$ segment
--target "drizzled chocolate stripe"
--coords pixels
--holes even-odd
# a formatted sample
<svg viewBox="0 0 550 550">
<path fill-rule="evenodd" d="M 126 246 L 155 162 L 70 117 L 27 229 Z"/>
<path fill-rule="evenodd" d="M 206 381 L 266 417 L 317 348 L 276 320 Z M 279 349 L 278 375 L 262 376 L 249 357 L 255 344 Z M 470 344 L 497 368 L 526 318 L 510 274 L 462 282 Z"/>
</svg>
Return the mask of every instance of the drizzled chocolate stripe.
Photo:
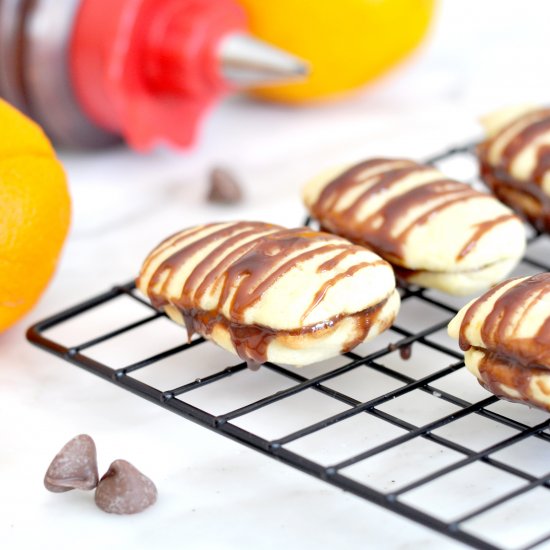
<svg viewBox="0 0 550 550">
<path fill-rule="evenodd" d="M 512 164 L 519 154 L 531 146 L 536 139 L 542 135 L 550 131 L 550 111 L 544 110 L 539 113 L 540 118 L 535 119 L 518 133 L 511 137 L 510 141 L 505 145 L 501 155 L 501 166 L 507 170 L 509 170 Z M 529 179 L 533 179 L 532 174 Z"/>
<path fill-rule="evenodd" d="M 379 192 L 397 182 L 405 172 L 415 171 L 417 167 L 411 161 L 399 159 L 400 160 L 390 161 L 386 159 L 372 159 L 362 162 L 349 168 L 329 183 L 322 191 L 317 202 L 319 206 L 326 210 L 332 209 L 340 197 L 346 192 L 357 185 L 365 183 L 369 178 L 360 177 L 367 171 L 370 175 L 372 169 L 377 169 L 373 176 L 376 180 L 371 187 L 373 193 Z M 398 165 L 393 169 L 390 167 Z M 385 170 L 382 168 L 389 166 Z M 379 168 L 382 173 L 378 173 Z"/>
<path fill-rule="evenodd" d="M 478 313 L 479 310 L 483 303 L 485 303 L 504 286 L 511 281 L 503 281 L 492 288 L 472 303 L 464 315 L 461 325 L 459 335 L 459 345 L 462 351 L 467 351 L 472 347 L 466 334 L 467 330 Z"/>
<path fill-rule="evenodd" d="M 317 267 L 318 274 L 337 269 L 344 259 L 358 252 L 364 254 L 363 249 L 333 235 L 313 231 L 308 228 L 289 229 L 257 222 L 237 222 L 226 224 L 212 224 L 186 231 L 165 241 L 161 251 L 155 250 L 145 264 L 141 275 L 152 303 L 159 308 L 168 306 L 176 308 L 181 314 L 190 338 L 195 331 L 209 338 L 217 325 L 227 329 L 238 355 L 251 364 L 264 362 L 268 346 L 275 336 L 293 336 L 322 330 L 339 321 L 341 316 L 334 317 L 312 327 L 299 327 L 291 331 L 282 331 L 244 323 L 246 314 L 279 279 L 297 266 L 321 255 L 329 257 Z M 302 316 L 302 322 L 324 299 L 329 289 L 346 277 L 351 277 L 360 270 L 387 263 L 375 258 L 369 262 L 358 262 L 328 278 L 324 277 L 310 305 Z M 383 302 L 374 307 L 352 315 L 361 341 L 366 338 L 371 327 L 375 322 Z M 188 262 L 207 249 L 206 253 L 194 265 L 182 282 L 182 289 L 178 296 L 170 296 L 171 285 L 182 269 L 188 269 Z M 219 294 L 215 307 L 208 311 L 201 309 L 202 297 L 216 289 Z"/>
<path fill-rule="evenodd" d="M 368 203 L 383 193 L 402 183 L 404 179 L 412 175 L 434 170 L 433 168 L 405 160 L 394 160 L 374 159 L 351 168 L 327 184 L 311 208 L 312 215 L 320 220 L 324 227 L 357 243 L 372 249 L 390 261 L 401 264 L 404 258 L 405 245 L 410 232 L 419 225 L 427 223 L 433 216 L 458 203 L 472 199 L 494 199 L 489 195 L 480 193 L 464 183 L 444 178 L 427 181 L 387 199 L 383 205 L 365 219 L 359 219 L 360 213 Z M 491 221 L 477 224 L 471 236 L 465 243 L 456 258 L 458 262 L 474 249 L 477 242 L 496 225 L 512 219 L 514 215 L 507 215 Z M 337 201 L 355 188 L 365 188 L 350 206 L 340 211 L 336 209 Z M 397 232 L 396 227 L 404 217 L 410 216 L 416 209 L 419 213 L 406 227 Z M 365 170 L 388 167 L 385 171 L 381 170 L 374 174 Z"/>
<path fill-rule="evenodd" d="M 481 196 L 477 192 L 467 185 L 451 180 L 438 180 L 415 188 L 389 201 L 386 206 L 381 209 L 379 213 L 372 216 L 368 219 L 369 225 L 368 231 L 369 237 L 374 233 L 375 246 L 384 248 L 391 254 L 402 259 L 404 255 L 404 246 L 408 236 L 413 229 L 419 225 L 427 222 L 430 218 L 457 203 Z M 410 211 L 435 198 L 442 199 L 438 204 L 424 212 L 411 221 L 409 225 L 398 234 L 392 237 L 392 232 L 394 224 L 399 221 L 399 217 L 409 215 Z M 378 215 L 382 217 L 383 223 L 377 231 L 374 228 L 371 220 L 375 220 Z"/>
<path fill-rule="evenodd" d="M 317 272 L 320 273 L 331 270 L 335 268 L 346 258 L 356 252 L 355 248 L 348 247 L 332 258 L 331 258 L 323 263 L 317 268 Z M 378 265 L 379 263 L 377 260 L 370 265 Z"/>
<path fill-rule="evenodd" d="M 290 330 L 277 330 L 256 324 L 248 325 L 232 322 L 216 311 L 188 310 L 181 312 L 189 335 L 196 333 L 209 337 L 218 325 L 226 329 L 229 333 L 234 347 L 239 357 L 248 363 L 249 368 L 256 370 L 266 359 L 268 346 L 276 338 L 298 337 L 314 333 L 320 334 L 330 329 L 346 317 L 354 321 L 355 325 L 358 329 L 356 336 L 345 344 L 341 352 L 347 352 L 366 339 L 371 329 L 376 322 L 380 313 L 387 301 L 387 298 L 372 307 L 352 314 L 342 314 L 336 315 L 322 322 Z"/>
<path fill-rule="evenodd" d="M 355 218 L 366 203 L 373 198 L 384 191 L 388 191 L 393 187 L 397 185 L 408 176 L 421 171 L 427 170 L 427 167 L 422 167 L 413 165 L 406 168 L 391 169 L 386 172 L 381 174 L 376 177 L 377 181 L 373 185 L 368 188 L 356 199 L 352 205 L 343 211 L 343 215 Z M 364 182 L 358 181 L 357 183 L 361 184 Z M 389 209 L 392 205 L 387 205 Z"/>
<path fill-rule="evenodd" d="M 210 256 L 204 260 L 204 266 L 210 266 L 210 270 L 205 272 L 202 281 L 198 286 L 195 291 L 194 297 L 195 301 L 200 301 L 206 292 L 210 287 L 215 288 L 222 283 L 225 274 L 231 265 L 249 251 L 254 248 L 259 240 L 265 237 L 269 233 L 263 232 L 256 237 L 236 248 L 228 254 L 219 262 L 215 264 Z M 224 245 L 223 242 L 219 247 L 223 249 Z M 271 232 L 279 231 L 278 227 Z M 195 277 L 194 271 L 191 277 Z M 198 276 L 196 278 L 198 283 Z"/>
<path fill-rule="evenodd" d="M 536 163 L 533 170 L 532 177 L 533 181 L 542 184 L 545 174 L 550 171 L 550 145 L 545 145 L 538 148 Z"/>
<path fill-rule="evenodd" d="M 489 353 L 506 361 L 510 361 L 524 367 L 536 367 L 550 369 L 550 313 L 535 335 L 528 339 L 519 337 L 513 334 L 515 327 L 521 325 L 530 314 L 535 304 L 550 293 L 550 273 L 543 273 L 528 278 L 507 289 L 496 300 L 491 311 L 485 318 L 481 326 L 481 338 Z M 481 306 L 488 301 L 509 281 L 500 284 L 474 302 L 467 311 L 461 324 L 459 341 L 461 349 L 467 350 L 471 347 L 466 334 L 467 330 L 476 317 Z M 518 317 L 518 311 L 522 311 L 520 319 Z"/>
<path fill-rule="evenodd" d="M 494 227 L 515 218 L 515 214 L 506 214 L 493 219 L 475 224 L 475 231 L 463 247 L 456 257 L 457 262 L 458 261 L 467 255 L 473 248 L 482 236 Z"/>
<path fill-rule="evenodd" d="M 251 228 L 229 238 L 225 240 L 218 246 L 192 270 L 184 284 L 178 301 L 179 307 L 186 308 L 192 307 L 193 303 L 199 303 L 204 295 L 210 284 L 217 281 L 234 259 L 243 255 L 257 244 L 257 241 L 262 238 L 266 233 L 262 231 L 259 235 L 258 228 Z M 215 262 L 215 258 L 223 257 L 226 250 L 233 247 L 244 240 L 246 241 L 242 244 L 220 261 Z"/>
<path fill-rule="evenodd" d="M 374 262 L 362 262 L 352 266 L 328 280 L 324 283 L 316 293 L 314 298 L 311 304 L 305 311 L 301 318 L 303 322 L 308 316 L 323 300 L 328 290 L 334 286 L 339 281 L 345 278 L 352 276 L 359 271 L 368 267 L 372 267 L 376 265 L 381 265 L 387 262 L 381 260 Z M 335 257 L 336 258 L 341 257 L 341 254 Z M 318 269 L 317 271 L 323 271 L 323 269 Z"/>
<path fill-rule="evenodd" d="M 150 279 L 148 287 L 148 294 L 151 298 L 152 302 L 155 307 L 160 307 L 167 304 L 165 296 L 168 287 L 174 274 L 188 259 L 209 245 L 220 241 L 223 244 L 215 249 L 220 252 L 227 248 L 223 246 L 227 239 L 234 234 L 250 229 L 257 231 L 267 230 L 273 227 L 266 224 L 251 222 L 240 222 L 223 227 L 212 232 L 205 236 L 201 237 L 178 249 L 166 259 L 162 261 L 153 274 Z M 187 240 L 187 235 L 183 234 L 181 239 L 177 239 L 173 244 L 176 248 L 180 241 Z M 159 291 L 154 291 L 164 275 L 166 277 Z M 211 253 L 209 257 L 212 262 L 218 257 L 217 256 Z M 200 235 L 200 231 L 194 230 L 191 231 L 191 235 Z M 203 228 L 203 230 L 215 227 L 214 223 Z M 184 301 L 188 296 L 181 296 Z M 186 303 L 181 305 L 186 308 Z"/>
<path fill-rule="evenodd" d="M 162 241 L 148 257 L 141 271 L 148 269 L 149 265 L 169 247 L 180 243 L 184 240 L 187 240 L 197 234 L 204 232 L 205 229 L 212 227 L 218 224 L 207 224 L 207 225 L 196 227 L 180 232 L 173 234 Z"/>
<path fill-rule="evenodd" d="M 230 307 L 231 319 L 236 322 L 243 322 L 246 310 L 253 306 L 270 287 L 280 278 L 298 264 L 309 260 L 322 253 L 340 250 L 350 245 L 344 243 L 339 245 L 330 244 L 307 250 L 279 265 L 280 261 L 289 255 L 289 251 L 302 250 L 311 246 L 311 238 L 299 236 L 288 236 L 283 234 L 281 239 L 278 235 L 271 239 L 262 241 L 258 245 L 232 264 L 228 270 L 220 300 L 220 305 L 224 305 L 229 296 L 230 291 L 234 290 Z M 238 286 L 234 289 L 235 280 L 239 282 Z"/>
</svg>

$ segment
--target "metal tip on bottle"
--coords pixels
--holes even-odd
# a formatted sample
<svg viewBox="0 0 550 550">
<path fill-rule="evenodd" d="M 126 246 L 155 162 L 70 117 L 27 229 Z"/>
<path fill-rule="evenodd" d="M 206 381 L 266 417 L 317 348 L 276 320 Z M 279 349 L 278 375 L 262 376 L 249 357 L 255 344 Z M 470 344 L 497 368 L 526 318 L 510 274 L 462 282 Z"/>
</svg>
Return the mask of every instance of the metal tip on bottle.
<svg viewBox="0 0 550 550">
<path fill-rule="evenodd" d="M 237 88 L 243 88 L 285 83 L 305 78 L 309 72 L 309 67 L 306 62 L 284 51 L 248 35 L 242 34 L 231 34 L 220 43 L 219 55 L 222 74 L 229 84 Z"/>
</svg>

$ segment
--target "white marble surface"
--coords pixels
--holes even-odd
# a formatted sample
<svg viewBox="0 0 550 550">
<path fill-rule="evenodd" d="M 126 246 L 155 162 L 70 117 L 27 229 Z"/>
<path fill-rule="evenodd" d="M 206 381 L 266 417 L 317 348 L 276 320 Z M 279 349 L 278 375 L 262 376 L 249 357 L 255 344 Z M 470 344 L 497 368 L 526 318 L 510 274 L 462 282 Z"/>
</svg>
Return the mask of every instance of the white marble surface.
<svg viewBox="0 0 550 550">
<path fill-rule="evenodd" d="M 233 99 L 217 109 L 204 127 L 201 144 L 184 155 L 164 150 L 142 157 L 122 149 L 99 154 L 62 156 L 69 172 L 74 203 L 73 227 L 58 273 L 37 308 L 22 323 L 0 336 L 0 548 L 223 548 L 330 548 L 341 544 L 349 548 L 455 548 L 461 545 L 214 434 L 30 346 L 24 339 L 25 328 L 32 322 L 134 276 L 145 253 L 165 235 L 185 225 L 226 218 L 255 218 L 291 225 L 301 222 L 304 213 L 297 195 L 304 179 L 325 166 L 374 154 L 423 156 L 478 134 L 475 117 L 484 110 L 515 101 L 547 101 L 550 79 L 547 64 L 549 6 L 548 2 L 444 1 L 432 36 L 416 59 L 370 88 L 339 103 L 297 109 Z M 159 502 L 147 512 L 134 517 L 114 517 L 97 510 L 89 493 L 50 494 L 41 485 L 48 462 L 66 440 L 79 433 L 90 433 L 97 442 L 101 472 L 116 458 L 126 458 L 151 477 L 159 487 Z M 220 412 L 271 392 L 280 382 L 267 374 L 243 373 L 240 382 L 204 396 L 205 404 Z M 217 207 L 204 202 L 206 173 L 213 164 L 231 168 L 244 184 L 248 198 L 239 207 Z M 122 364 L 178 337 L 171 327 L 161 334 L 95 351 L 99 355 L 110 352 Z M 229 365 L 235 360 L 212 346 L 202 346 L 208 352 L 181 368 L 196 378 L 224 361 Z M 504 541 L 509 542 L 536 535 L 547 516 L 505 523 Z M 412 462 L 422 468 L 426 457 L 412 448 L 409 455 L 387 459 L 378 482 L 384 486 L 384 474 L 406 475 Z M 91 319 L 61 336 L 69 339 L 100 332 L 114 318 L 109 314 Z M 456 379 L 457 388 L 473 399 L 484 396 L 467 376 Z M 507 485 L 480 472 L 485 497 Z M 419 422 L 426 421 L 435 400 L 411 408 Z M 307 413 L 311 415 L 333 411 L 312 397 Z M 181 371 L 172 364 L 167 367 L 162 383 L 170 385 Z M 354 426 L 334 453 L 353 448 Z M 452 501 L 441 502 L 442 514 L 456 514 Z M 536 423 L 542 417 L 525 409 L 525 422 Z M 480 446 L 486 445 L 486 427 L 479 426 Z M 288 410 L 280 415 L 281 423 L 293 421 Z M 549 459 L 547 448 L 532 452 Z M 439 465 L 454 457 L 436 456 Z"/>
</svg>

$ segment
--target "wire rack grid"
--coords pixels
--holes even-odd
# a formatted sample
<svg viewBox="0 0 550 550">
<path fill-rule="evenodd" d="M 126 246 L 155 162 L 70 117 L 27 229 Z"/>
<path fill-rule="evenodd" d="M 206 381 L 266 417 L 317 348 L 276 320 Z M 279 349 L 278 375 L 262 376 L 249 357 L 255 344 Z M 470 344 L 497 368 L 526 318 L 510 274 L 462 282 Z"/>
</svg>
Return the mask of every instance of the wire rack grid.
<svg viewBox="0 0 550 550">
<path fill-rule="evenodd" d="M 250 373 L 244 363 L 230 364 L 230 356 L 198 337 L 183 344 L 179 326 L 177 339 L 159 351 L 135 358 L 121 341 L 133 342 L 147 326 L 157 334 L 159 321 L 171 323 L 136 292 L 133 282 L 116 287 L 34 325 L 27 332 L 29 341 L 63 359 L 205 427 L 423 525 L 476 548 L 540 548 L 550 541 L 550 528 L 546 511 L 550 502 L 550 420 L 546 414 L 497 399 L 477 385 L 474 378 L 465 371 L 462 353 L 446 335 L 446 326 L 463 302 L 434 291 L 415 287 L 401 289 L 402 307 L 397 322 L 388 332 L 369 343 L 321 365 L 299 369 L 266 362 L 258 372 Z M 528 274 L 550 270 L 550 238 L 537 234 L 530 237 L 529 250 L 515 274 Z M 72 334 L 80 335 L 87 316 L 107 307 L 113 328 L 77 343 L 65 344 L 57 336 L 60 327 L 73 327 Z M 456 147 L 428 160 L 448 172 L 470 171 L 466 179 L 474 180 L 475 164 L 471 146 Z M 222 400 L 213 408 L 212 391 L 233 380 L 237 395 L 245 373 L 249 378 L 269 375 L 259 393 L 243 391 L 240 403 Z M 178 384 L 156 376 L 171 361 L 179 376 L 190 376 Z M 123 320 L 116 314 L 121 298 L 140 306 Z M 269 432 L 263 429 L 267 412 L 283 421 Z M 194 351 L 205 347 L 211 360 L 204 370 Z M 117 349 L 116 359 L 109 359 L 109 350 Z M 402 465 L 388 471 L 387 463 Z"/>
</svg>

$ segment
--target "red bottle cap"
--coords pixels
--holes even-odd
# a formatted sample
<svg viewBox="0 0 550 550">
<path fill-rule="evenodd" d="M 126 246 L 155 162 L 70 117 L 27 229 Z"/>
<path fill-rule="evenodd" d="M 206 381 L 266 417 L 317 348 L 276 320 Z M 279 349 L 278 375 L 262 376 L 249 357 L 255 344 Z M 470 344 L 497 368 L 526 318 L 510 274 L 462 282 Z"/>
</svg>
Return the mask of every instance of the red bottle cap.
<svg viewBox="0 0 550 550">
<path fill-rule="evenodd" d="M 95 123 L 109 131 L 122 135 L 131 146 L 139 150 L 146 150 L 162 140 L 183 148 L 194 141 L 199 120 L 205 112 L 230 86 L 221 73 L 218 52 L 222 39 L 245 28 L 245 13 L 231 0 L 83 0 L 77 15 L 70 45 L 70 63 L 73 85 L 84 110 Z"/>
</svg>

